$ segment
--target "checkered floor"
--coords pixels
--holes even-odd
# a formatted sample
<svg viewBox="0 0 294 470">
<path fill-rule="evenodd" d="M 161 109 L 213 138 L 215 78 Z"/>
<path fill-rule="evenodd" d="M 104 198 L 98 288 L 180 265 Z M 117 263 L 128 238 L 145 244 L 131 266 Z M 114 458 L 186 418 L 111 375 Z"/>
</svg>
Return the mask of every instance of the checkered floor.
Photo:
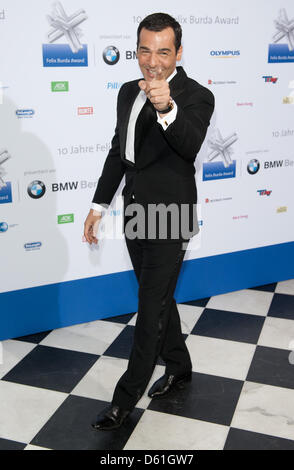
<svg viewBox="0 0 294 470">
<path fill-rule="evenodd" d="M 126 368 L 136 319 L 135 313 L 119 317 L 82 324 L 15 339 L 3 341 L 3 363 L 0 367 L 0 449 L 63 449 L 144 450 L 263 449 L 294 450 L 294 355 L 291 351 L 294 347 L 294 279 L 278 283 L 216 296 L 179 305 L 182 327 L 193 362 L 193 378 L 191 383 L 164 398 L 150 401 L 146 393 L 151 384 L 164 373 L 164 364 L 159 361 L 145 393 L 128 419 L 120 429 L 108 432 L 94 431 L 89 424 L 111 400 L 115 384 Z"/>
</svg>

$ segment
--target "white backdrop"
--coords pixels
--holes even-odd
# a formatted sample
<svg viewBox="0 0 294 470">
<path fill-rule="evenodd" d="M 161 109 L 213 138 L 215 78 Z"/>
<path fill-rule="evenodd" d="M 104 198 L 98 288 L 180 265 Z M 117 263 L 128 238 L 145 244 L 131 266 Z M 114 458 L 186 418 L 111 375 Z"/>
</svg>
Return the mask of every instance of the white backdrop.
<svg viewBox="0 0 294 470">
<path fill-rule="evenodd" d="M 292 0 L 249 0 L 245 2 L 209 0 L 202 2 L 187 0 L 179 3 L 174 1 L 124 2 L 114 0 L 108 5 L 88 0 L 63 0 L 55 5 L 52 1 L 18 0 L 0 0 L 0 192 L 0 231 L 1 293 L 9 291 L 124 271 L 132 268 L 123 239 L 102 238 L 98 247 L 90 247 L 82 241 L 83 223 L 89 209 L 97 180 L 101 172 L 114 130 L 116 101 L 119 86 L 124 82 L 141 76 L 135 56 L 137 27 L 140 20 L 149 13 L 163 11 L 175 16 L 182 25 L 184 54 L 181 64 L 189 75 L 212 91 L 216 99 L 216 107 L 205 142 L 196 160 L 196 172 L 201 230 L 186 254 L 185 260 L 293 241 L 294 226 L 292 185 L 294 174 L 294 66 L 294 6 Z M 63 19 L 69 24 L 80 23 L 72 29 L 71 39 L 61 36 L 49 46 L 48 33 L 55 28 L 49 24 L 48 15 L 54 20 L 63 7 L 66 15 Z M 105 230 L 110 230 L 115 220 L 116 227 L 121 228 L 121 210 L 119 198 L 114 200 L 105 219 Z M 111 65 L 103 60 L 103 51 L 112 45 L 120 59 Z M 83 44 L 83 52 L 72 52 L 68 44 L 75 42 Z M 256 174 L 250 174 L 246 166 L 254 159 L 249 169 L 260 167 Z M 80 54 L 83 62 L 69 62 Z M 215 158 L 209 161 L 215 147 Z M 116 195 L 121 193 L 123 181 Z M 225 167 L 223 161 L 232 162 Z M 27 191 L 31 184 L 31 196 Z"/>
</svg>

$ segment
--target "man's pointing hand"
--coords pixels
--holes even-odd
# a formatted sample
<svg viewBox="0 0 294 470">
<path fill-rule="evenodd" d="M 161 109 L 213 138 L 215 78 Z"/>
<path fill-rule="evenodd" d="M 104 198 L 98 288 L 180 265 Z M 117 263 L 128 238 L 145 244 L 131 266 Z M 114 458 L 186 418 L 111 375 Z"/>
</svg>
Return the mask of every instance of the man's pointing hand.
<svg viewBox="0 0 294 470">
<path fill-rule="evenodd" d="M 150 81 L 140 80 L 138 84 L 141 90 L 144 91 L 147 97 L 153 105 L 158 112 L 167 108 L 169 104 L 170 100 L 170 92 L 169 83 L 163 78 L 161 70 L 154 73 L 154 79 Z"/>
</svg>

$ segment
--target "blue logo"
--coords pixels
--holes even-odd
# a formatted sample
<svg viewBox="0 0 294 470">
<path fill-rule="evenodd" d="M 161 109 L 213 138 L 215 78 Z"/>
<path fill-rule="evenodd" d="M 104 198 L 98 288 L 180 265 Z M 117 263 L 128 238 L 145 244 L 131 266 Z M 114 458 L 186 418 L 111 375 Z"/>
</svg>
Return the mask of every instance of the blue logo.
<svg viewBox="0 0 294 470">
<path fill-rule="evenodd" d="M 18 118 L 31 118 L 35 113 L 36 112 L 32 109 L 19 109 L 15 111 Z"/>
<path fill-rule="evenodd" d="M 107 85 L 107 89 L 113 89 L 113 90 L 115 89 L 116 90 L 120 88 L 122 84 L 122 82 L 108 82 Z"/>
<path fill-rule="evenodd" d="M 211 56 L 221 58 L 225 57 L 226 58 L 236 56 L 240 56 L 240 50 L 211 50 L 210 53 Z"/>
<path fill-rule="evenodd" d="M 32 242 L 24 244 L 24 247 L 26 251 L 39 250 L 42 245 L 42 243 L 40 242 Z"/>
<path fill-rule="evenodd" d="M 225 166 L 223 162 L 221 161 L 214 162 L 208 163 L 203 163 L 203 181 L 207 181 L 221 179 L 234 178 L 236 175 L 236 160 L 233 160 L 233 161 L 229 166 Z"/>
<path fill-rule="evenodd" d="M 272 37 L 273 43 L 269 45 L 268 60 L 269 63 L 283 63 L 294 62 L 294 18 L 289 19 L 287 12 L 285 8 L 281 8 L 279 11 L 279 16 L 274 22 L 276 31 Z"/>
<path fill-rule="evenodd" d="M 12 201 L 12 195 L 11 182 L 6 182 L 5 186 L 0 189 L 0 204 L 9 203 L 13 202 Z"/>
<path fill-rule="evenodd" d="M 0 233 L 3 233 L 7 231 L 8 229 L 8 224 L 5 222 L 0 222 Z"/>
<path fill-rule="evenodd" d="M 106 64 L 110 65 L 114 65 L 119 61 L 120 55 L 119 50 L 114 46 L 109 46 L 105 48 L 103 52 L 103 59 Z"/>
<path fill-rule="evenodd" d="M 286 44 L 271 44 L 269 45 L 268 58 L 268 63 L 287 63 L 294 62 L 294 49 L 290 51 L 288 45 Z"/>
<path fill-rule="evenodd" d="M 248 163 L 247 168 L 248 173 L 252 175 L 257 173 L 258 172 L 260 168 L 260 164 L 258 160 L 254 159 L 253 159 Z"/>
<path fill-rule="evenodd" d="M 84 67 L 88 66 L 88 58 L 87 45 L 83 44 L 81 49 L 77 52 L 73 52 L 69 45 L 65 44 L 43 44 L 43 67 Z"/>
<path fill-rule="evenodd" d="M 35 180 L 28 186 L 27 191 L 30 197 L 34 199 L 38 199 L 42 197 L 45 194 L 46 190 L 45 184 L 41 181 Z"/>
</svg>

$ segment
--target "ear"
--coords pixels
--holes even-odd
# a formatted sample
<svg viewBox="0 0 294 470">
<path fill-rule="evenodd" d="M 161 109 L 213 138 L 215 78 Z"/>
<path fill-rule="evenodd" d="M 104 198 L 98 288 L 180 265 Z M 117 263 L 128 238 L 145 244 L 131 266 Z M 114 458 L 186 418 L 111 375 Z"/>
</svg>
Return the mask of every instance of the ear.
<svg viewBox="0 0 294 470">
<path fill-rule="evenodd" d="M 180 61 L 182 56 L 183 49 L 182 45 L 181 45 L 178 50 L 177 52 L 176 59 L 178 61 Z"/>
</svg>

